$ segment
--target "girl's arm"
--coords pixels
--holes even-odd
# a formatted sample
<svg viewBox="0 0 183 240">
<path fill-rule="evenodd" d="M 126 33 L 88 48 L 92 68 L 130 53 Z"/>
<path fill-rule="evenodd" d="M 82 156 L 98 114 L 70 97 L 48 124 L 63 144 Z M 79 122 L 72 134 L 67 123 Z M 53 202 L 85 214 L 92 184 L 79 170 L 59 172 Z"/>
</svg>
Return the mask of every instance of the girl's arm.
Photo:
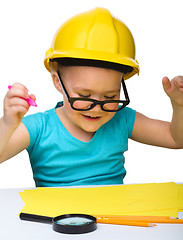
<svg viewBox="0 0 183 240">
<path fill-rule="evenodd" d="M 169 148 L 176 149 L 183 148 L 183 76 L 177 76 L 171 81 L 166 77 L 163 78 L 163 86 L 165 91 L 170 98 L 172 104 L 173 110 L 173 114 L 172 121 L 168 122 L 152 119 L 149 118 L 137 112 L 134 127 L 131 138 L 132 139 L 139 142 L 151 145 Z"/>
<path fill-rule="evenodd" d="M 29 98 L 28 90 L 22 84 L 16 83 L 12 86 L 12 87 L 7 93 L 4 99 L 4 114 L 3 116 L 0 120 L 0 163 L 12 157 L 17 154 L 24 149 L 28 147 L 30 143 L 30 139 L 29 134 L 26 128 L 22 122 L 21 124 L 21 121 L 23 117 L 28 111 L 30 106 L 29 105 L 25 99 Z M 35 96 L 31 95 L 31 99 L 35 100 Z"/>
</svg>

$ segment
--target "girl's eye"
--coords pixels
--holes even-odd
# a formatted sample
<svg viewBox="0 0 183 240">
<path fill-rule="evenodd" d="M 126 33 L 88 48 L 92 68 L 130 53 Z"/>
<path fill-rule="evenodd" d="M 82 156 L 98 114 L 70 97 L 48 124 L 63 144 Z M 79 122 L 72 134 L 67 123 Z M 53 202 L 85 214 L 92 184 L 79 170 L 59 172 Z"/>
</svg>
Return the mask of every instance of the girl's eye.
<svg viewBox="0 0 183 240">
<path fill-rule="evenodd" d="M 87 95 L 79 94 L 78 95 L 83 98 L 87 98 L 91 96 L 90 94 Z"/>
<path fill-rule="evenodd" d="M 117 96 L 116 95 L 109 97 L 110 96 L 105 96 L 106 99 L 113 99 Z"/>
</svg>

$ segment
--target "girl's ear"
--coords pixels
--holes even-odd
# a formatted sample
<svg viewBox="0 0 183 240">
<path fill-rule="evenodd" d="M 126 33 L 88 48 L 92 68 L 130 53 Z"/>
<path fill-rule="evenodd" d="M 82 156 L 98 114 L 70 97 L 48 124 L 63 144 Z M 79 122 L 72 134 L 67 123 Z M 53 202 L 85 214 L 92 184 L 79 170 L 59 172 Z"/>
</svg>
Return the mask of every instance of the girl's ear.
<svg viewBox="0 0 183 240">
<path fill-rule="evenodd" d="M 54 70 L 51 74 L 53 82 L 53 83 L 55 87 L 59 92 L 63 94 L 62 87 L 61 87 L 57 72 L 55 71 Z"/>
</svg>

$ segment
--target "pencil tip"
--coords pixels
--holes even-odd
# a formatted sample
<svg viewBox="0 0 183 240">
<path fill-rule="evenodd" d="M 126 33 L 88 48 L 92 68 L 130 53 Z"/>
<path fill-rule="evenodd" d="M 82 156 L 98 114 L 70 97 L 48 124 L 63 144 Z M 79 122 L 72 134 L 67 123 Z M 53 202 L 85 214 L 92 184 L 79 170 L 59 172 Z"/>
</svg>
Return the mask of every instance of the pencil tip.
<svg viewBox="0 0 183 240">
<path fill-rule="evenodd" d="M 151 223 L 150 222 L 148 226 L 150 227 L 157 226 L 157 224 Z"/>
</svg>

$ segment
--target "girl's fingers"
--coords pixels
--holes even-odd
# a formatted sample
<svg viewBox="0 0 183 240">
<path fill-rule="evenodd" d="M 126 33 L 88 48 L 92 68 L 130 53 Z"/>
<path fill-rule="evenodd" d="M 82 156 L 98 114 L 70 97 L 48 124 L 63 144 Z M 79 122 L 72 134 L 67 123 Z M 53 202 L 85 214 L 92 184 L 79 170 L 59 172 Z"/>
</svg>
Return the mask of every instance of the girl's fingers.
<svg viewBox="0 0 183 240">
<path fill-rule="evenodd" d="M 168 77 L 164 77 L 162 81 L 163 87 L 165 92 L 167 93 L 171 88 L 171 83 Z"/>
<path fill-rule="evenodd" d="M 16 97 L 29 98 L 29 94 L 24 90 L 19 88 L 13 88 L 9 90 L 7 94 L 9 98 L 10 97 Z"/>
<path fill-rule="evenodd" d="M 36 101 L 36 98 L 34 94 L 31 94 L 29 95 L 32 100 Z"/>
<path fill-rule="evenodd" d="M 15 105 L 11 107 L 11 111 L 12 113 L 16 113 L 16 115 L 19 114 L 23 116 L 20 118 L 24 118 L 23 117 L 28 111 L 29 110 L 25 107 L 20 105 Z"/>
<path fill-rule="evenodd" d="M 16 97 L 28 99 L 29 98 L 29 94 L 24 90 L 17 88 L 13 88 L 15 89 L 10 89 L 7 94 L 8 99 L 9 98 L 13 98 Z"/>
<path fill-rule="evenodd" d="M 12 86 L 12 88 L 18 88 L 23 90 L 27 92 L 28 92 L 28 89 L 22 84 L 18 83 L 14 83 Z"/>
<path fill-rule="evenodd" d="M 16 106 L 18 106 L 19 105 L 24 107 L 28 109 L 30 107 L 26 100 L 19 97 L 14 97 L 10 99 L 9 100 L 9 104 L 8 102 L 9 107 Z"/>
</svg>

